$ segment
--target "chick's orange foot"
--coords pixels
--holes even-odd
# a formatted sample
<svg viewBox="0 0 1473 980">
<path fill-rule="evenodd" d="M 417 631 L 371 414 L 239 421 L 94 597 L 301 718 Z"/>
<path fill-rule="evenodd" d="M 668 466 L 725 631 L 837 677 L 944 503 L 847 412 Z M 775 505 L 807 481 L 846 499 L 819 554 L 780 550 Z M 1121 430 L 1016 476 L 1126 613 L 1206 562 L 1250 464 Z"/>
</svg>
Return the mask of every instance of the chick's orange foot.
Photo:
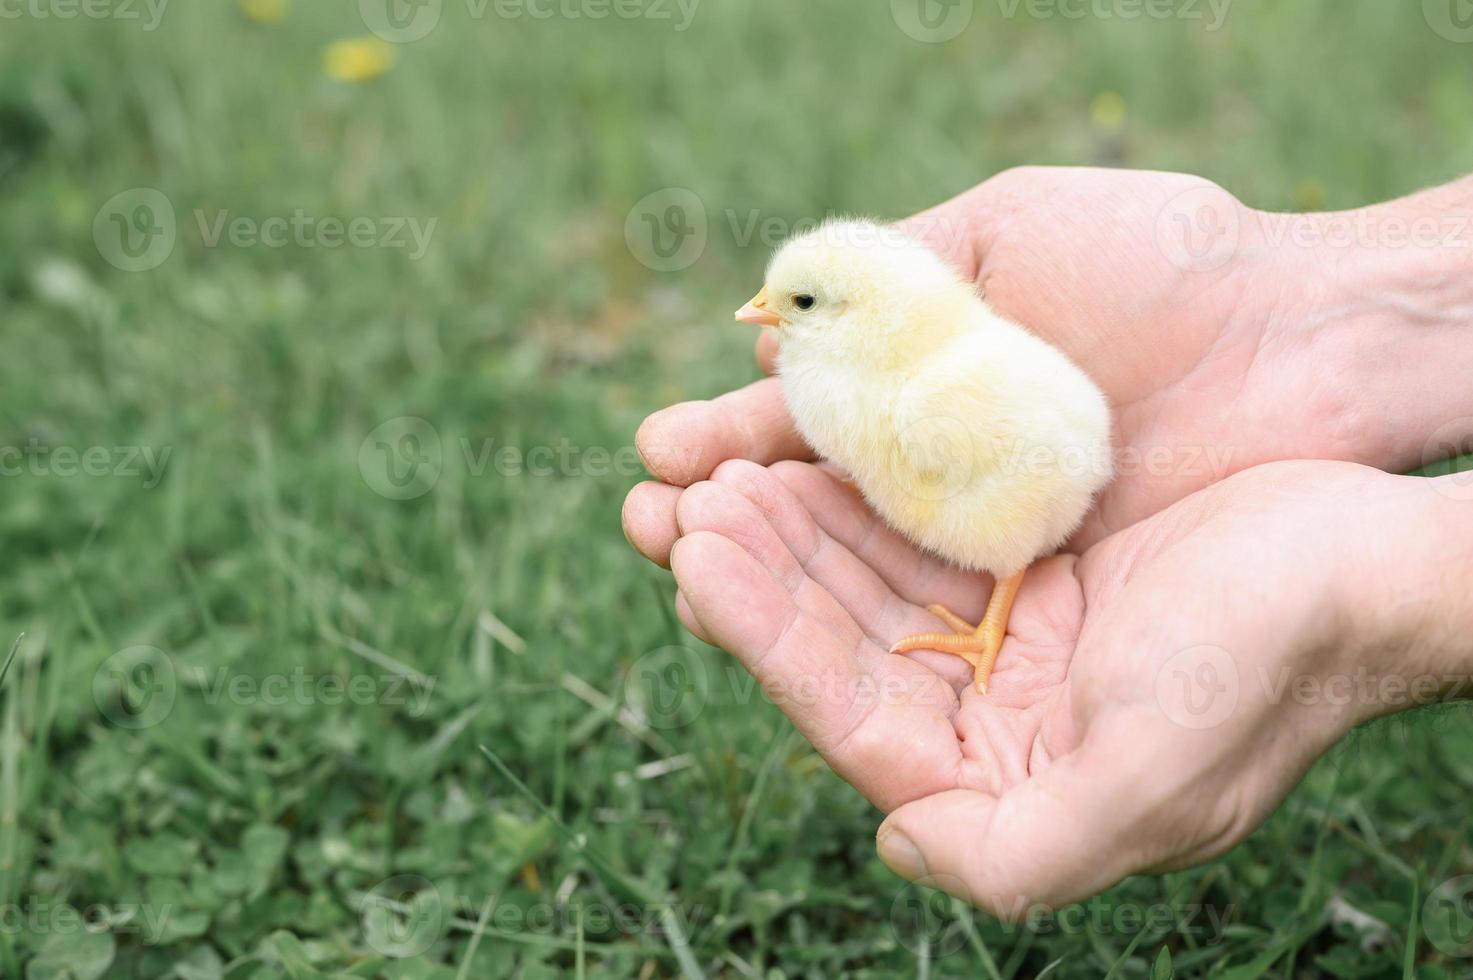
<svg viewBox="0 0 1473 980">
<path fill-rule="evenodd" d="M 1020 572 L 996 583 L 981 624 L 975 627 L 943 605 L 932 605 L 927 608 L 955 632 L 951 633 L 927 633 L 908 636 L 893 645 L 890 652 L 902 654 L 920 650 L 933 650 L 958 656 L 973 665 L 976 687 L 979 693 L 987 694 L 989 680 L 1004 639 L 1012 606 L 1025 573 Z"/>
</svg>

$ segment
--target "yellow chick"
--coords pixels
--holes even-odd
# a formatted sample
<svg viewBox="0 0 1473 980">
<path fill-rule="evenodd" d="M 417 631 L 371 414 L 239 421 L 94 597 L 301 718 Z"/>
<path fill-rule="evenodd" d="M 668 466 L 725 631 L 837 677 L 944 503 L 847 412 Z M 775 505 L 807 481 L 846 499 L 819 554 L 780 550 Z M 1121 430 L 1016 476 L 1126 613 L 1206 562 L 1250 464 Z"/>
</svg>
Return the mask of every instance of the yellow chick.
<svg viewBox="0 0 1473 980">
<path fill-rule="evenodd" d="M 960 656 L 973 665 L 978 692 L 985 692 L 1026 567 L 1066 542 L 1112 475 L 1110 407 L 1096 384 L 1058 349 L 994 312 L 972 286 L 925 246 L 892 228 L 861 220 L 833 221 L 784 243 L 769 263 L 763 290 L 736 314 L 737 321 L 772 327 L 779 341 L 778 369 L 788 407 L 802 436 L 817 453 L 843 467 L 880 518 L 919 546 L 963 568 L 991 572 L 996 581 L 983 621 L 975 627 L 941 605 L 929 607 L 953 632 L 906 637 L 891 649 L 897 654 L 928 648 Z"/>
</svg>

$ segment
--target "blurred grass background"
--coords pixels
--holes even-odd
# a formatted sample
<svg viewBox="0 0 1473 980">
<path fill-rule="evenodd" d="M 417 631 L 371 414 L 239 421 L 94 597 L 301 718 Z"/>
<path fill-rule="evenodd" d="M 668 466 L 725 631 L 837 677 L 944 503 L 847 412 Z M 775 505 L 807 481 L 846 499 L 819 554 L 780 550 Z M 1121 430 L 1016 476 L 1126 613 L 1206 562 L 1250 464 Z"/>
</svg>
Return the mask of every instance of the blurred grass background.
<svg viewBox="0 0 1473 980">
<path fill-rule="evenodd" d="M 38 978 L 654 976 L 1106 976 L 1470 976 L 1422 917 L 1430 888 L 1472 869 L 1473 730 L 1462 713 L 1427 713 L 1361 734 L 1322 763 L 1264 830 L 1223 860 L 1191 873 L 1126 882 L 1080 919 L 1010 929 L 904 886 L 873 858 L 874 811 L 836 778 L 720 654 L 689 640 L 672 620 L 669 579 L 628 551 L 617 524 L 633 468 L 582 463 L 550 477 L 473 466 L 461 448 L 601 447 L 619 463 L 643 414 L 674 400 L 708 396 L 752 378 L 748 335 L 728 322 L 766 261 L 767 245 L 737 233 L 752 213 L 789 222 L 839 209 L 898 218 L 1017 163 L 1098 163 L 1200 172 L 1268 209 L 1351 207 L 1459 176 L 1473 153 L 1473 47 L 1438 36 L 1415 2 L 1234 2 L 1220 31 L 1197 19 L 1030 17 L 1027 6 L 981 1 L 968 29 L 946 45 L 913 40 L 882 2 L 699 3 L 693 17 L 588 18 L 597 0 L 561 4 L 547 20 L 446 0 L 437 28 L 355 82 L 328 77 L 325 46 L 367 34 L 357 2 L 171 2 L 158 21 L 59 16 L 67 0 L 27 0 L 0 24 L 0 443 L 51 463 L 0 480 L 0 638 L 29 633 L 0 698 L 0 976 Z M 435 220 L 429 249 L 211 246 L 196 216 L 292 217 Z M 122 272 L 99 251 L 93 220 L 117 193 L 156 187 L 178 219 L 173 252 L 149 272 Z M 655 272 L 624 241 L 636 201 L 671 187 L 696 194 L 710 218 L 707 248 L 681 272 Z M 404 447 L 404 416 L 424 418 L 439 446 L 428 491 L 399 501 L 372 464 L 375 430 Z M 636 664 L 709 677 L 698 716 L 649 721 Z M 60 448 L 108 447 L 109 473 L 61 476 Z M 170 453 L 157 486 L 112 447 Z M 366 683 L 370 697 L 333 699 L 320 680 Z M 522 794 L 476 749 L 485 743 L 527 784 Z M 363 76 L 383 51 L 363 45 Z"/>
</svg>

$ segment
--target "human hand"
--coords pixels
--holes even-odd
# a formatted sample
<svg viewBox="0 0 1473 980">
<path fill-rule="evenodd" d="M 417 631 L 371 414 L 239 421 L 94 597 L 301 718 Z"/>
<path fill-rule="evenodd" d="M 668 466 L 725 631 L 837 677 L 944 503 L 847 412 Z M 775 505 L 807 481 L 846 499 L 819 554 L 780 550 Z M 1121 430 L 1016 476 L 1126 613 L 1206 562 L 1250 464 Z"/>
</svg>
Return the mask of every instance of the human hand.
<svg viewBox="0 0 1473 980">
<path fill-rule="evenodd" d="M 1054 906 L 1093 894 L 1131 873 L 1188 866 L 1223 852 L 1261 823 L 1316 758 L 1358 722 L 1396 706 L 1380 698 L 1297 697 L 1307 679 L 1329 693 L 1335 679 L 1361 672 L 1441 677 L 1428 651 L 1382 641 L 1411 634 L 1405 615 L 1436 618 L 1402 596 L 1427 595 L 1428 575 L 1473 570 L 1473 543 L 1451 553 L 1445 529 L 1465 522 L 1468 503 L 1436 492 L 1432 483 L 1341 463 L 1285 463 L 1255 468 L 1209 488 L 1083 552 L 1040 561 L 1027 574 L 988 696 L 972 691 L 965 663 L 940 654 L 889 655 L 890 642 L 936 624 L 920 603 L 941 600 L 966 617 L 980 615 L 985 578 L 952 569 L 915 549 L 877 520 L 852 490 L 816 465 L 787 461 L 768 468 L 733 460 L 679 496 L 675 517 L 681 537 L 672 555 L 681 618 L 693 632 L 736 655 L 840 775 L 889 814 L 879 833 L 880 856 L 897 872 L 1017 920 L 1036 902 Z"/>
<path fill-rule="evenodd" d="M 1432 432 L 1455 444 L 1473 435 L 1473 390 L 1461 381 L 1473 368 L 1473 348 L 1455 311 L 1473 307 L 1468 276 L 1446 274 L 1464 260 L 1461 250 L 1396 248 L 1377 220 L 1454 207 L 1444 191 L 1343 215 L 1271 215 L 1249 209 L 1207 180 L 1178 174 L 1068 168 L 1024 168 L 1003 173 L 949 202 L 900 223 L 977 281 L 995 308 L 1064 350 L 1102 386 L 1115 408 L 1117 474 L 1071 545 L 1077 551 L 1230 474 L 1265 461 L 1305 458 L 1343 459 L 1395 470 L 1421 465 Z M 648 545 L 648 556 L 664 565 L 673 540 L 675 490 L 706 478 L 723 460 L 741 458 L 765 464 L 810 456 L 791 424 L 777 379 L 766 379 L 714 400 L 673 406 L 648 418 L 637 442 L 651 472 L 665 483 L 638 486 L 626 504 L 625 523 Z M 758 342 L 758 360 L 770 369 L 775 343 L 766 335 Z"/>
</svg>

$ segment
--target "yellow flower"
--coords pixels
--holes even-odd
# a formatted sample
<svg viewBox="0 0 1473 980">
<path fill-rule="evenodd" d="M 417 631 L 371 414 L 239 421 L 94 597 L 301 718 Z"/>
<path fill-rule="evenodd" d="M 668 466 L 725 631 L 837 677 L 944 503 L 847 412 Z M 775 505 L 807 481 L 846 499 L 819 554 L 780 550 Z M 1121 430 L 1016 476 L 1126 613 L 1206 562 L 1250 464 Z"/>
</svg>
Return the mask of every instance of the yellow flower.
<svg viewBox="0 0 1473 980">
<path fill-rule="evenodd" d="M 1126 102 L 1120 94 L 1112 91 L 1100 92 L 1092 101 L 1090 111 L 1092 122 L 1099 128 L 1105 130 L 1116 130 L 1123 124 L 1127 113 Z"/>
<path fill-rule="evenodd" d="M 326 48 L 324 58 L 324 70 L 329 77 L 342 82 L 364 82 L 382 75 L 392 67 L 395 59 L 394 49 L 387 43 L 376 37 L 366 36 L 358 38 L 345 39 L 334 42 Z"/>
<path fill-rule="evenodd" d="M 285 18 L 288 10 L 289 0 L 239 0 L 239 5 L 243 13 L 252 20 L 258 23 L 266 25 L 273 25 L 281 23 Z"/>
</svg>

